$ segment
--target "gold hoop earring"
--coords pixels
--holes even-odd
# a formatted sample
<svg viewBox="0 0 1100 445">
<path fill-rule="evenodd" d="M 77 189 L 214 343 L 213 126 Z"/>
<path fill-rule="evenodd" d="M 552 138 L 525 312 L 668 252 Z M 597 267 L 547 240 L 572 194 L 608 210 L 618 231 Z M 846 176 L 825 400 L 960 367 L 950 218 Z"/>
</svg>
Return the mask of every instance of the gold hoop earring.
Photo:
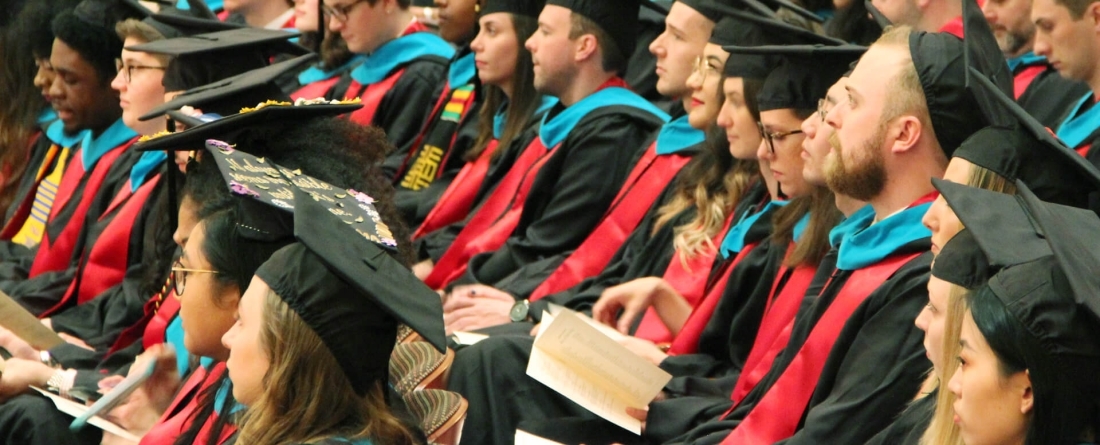
<svg viewBox="0 0 1100 445">
<path fill-rule="evenodd" d="M 475 13 L 480 13 L 481 8 L 479 3 L 475 3 L 474 9 Z"/>
</svg>

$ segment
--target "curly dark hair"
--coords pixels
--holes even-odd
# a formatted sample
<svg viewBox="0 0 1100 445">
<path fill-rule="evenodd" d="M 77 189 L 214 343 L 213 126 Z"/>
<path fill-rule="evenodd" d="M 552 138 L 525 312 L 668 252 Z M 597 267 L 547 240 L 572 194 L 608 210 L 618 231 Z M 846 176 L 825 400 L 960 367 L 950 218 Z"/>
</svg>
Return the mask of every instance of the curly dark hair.
<svg viewBox="0 0 1100 445">
<path fill-rule="evenodd" d="M 63 42 L 77 52 L 91 65 L 95 68 L 101 85 L 107 85 L 114 77 L 116 73 L 115 59 L 121 54 L 123 43 L 113 29 L 106 29 L 86 22 L 78 18 L 72 10 L 66 10 L 57 15 L 53 20 L 51 26 L 55 37 Z"/>
</svg>

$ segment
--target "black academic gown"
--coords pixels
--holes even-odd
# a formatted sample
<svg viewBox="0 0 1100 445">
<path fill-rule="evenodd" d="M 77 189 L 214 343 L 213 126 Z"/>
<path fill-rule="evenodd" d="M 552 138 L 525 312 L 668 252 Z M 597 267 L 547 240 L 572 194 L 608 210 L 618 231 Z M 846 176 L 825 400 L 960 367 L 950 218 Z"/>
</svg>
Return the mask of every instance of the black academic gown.
<svg viewBox="0 0 1100 445">
<path fill-rule="evenodd" d="M 866 445 L 919 445 L 921 438 L 930 425 L 935 409 L 938 389 L 912 402 L 898 418 L 887 428 L 868 441 Z"/>
<path fill-rule="evenodd" d="M 17 186 L 13 202 L 7 209 L 4 220 L 4 226 L 15 217 L 21 205 L 21 200 L 35 192 L 40 182 L 37 177 L 38 170 L 45 168 L 47 173 L 52 170 L 56 161 L 52 160 L 46 165 L 48 149 L 54 144 L 43 132 L 37 138 L 31 148 L 27 168 Z M 37 250 L 11 241 L 0 241 L 0 280 L 21 279 L 27 277 Z"/>
<path fill-rule="evenodd" d="M 831 350 L 795 435 L 781 442 L 790 444 L 863 443 L 882 430 L 901 412 L 917 391 L 929 364 L 923 346 L 923 334 L 911 325 L 927 301 L 927 283 L 931 259 L 929 239 L 925 238 L 903 245 L 895 254 L 924 252 L 905 264 L 864 300 L 848 318 Z M 686 433 L 663 427 L 665 422 L 649 422 L 646 434 L 652 441 L 667 443 L 718 444 L 744 419 L 778 379 L 807 339 L 810 331 L 833 300 L 852 272 L 837 270 L 815 301 L 798 314 L 787 348 L 777 357 L 770 371 L 730 414 L 719 420 L 713 420 L 731 407 L 730 400 L 717 401 L 699 420 L 705 421 Z M 651 407 L 650 418 L 659 419 L 676 414 Z"/>
<path fill-rule="evenodd" d="M 528 194 L 518 224 L 501 248 L 471 257 L 465 276 L 458 278 L 454 284 L 471 283 L 496 283 L 523 267 L 547 257 L 570 252 L 579 245 L 599 222 L 626 179 L 639 152 L 647 147 L 644 143 L 663 123 L 658 117 L 646 111 L 628 106 L 606 106 L 587 113 L 570 131 L 562 143 L 539 170 Z M 555 109 L 563 109 L 560 103 Z"/>
<path fill-rule="evenodd" d="M 1027 112 L 1042 124 L 1056 130 L 1064 117 L 1082 96 L 1089 91 L 1088 85 L 1084 83 L 1065 79 L 1049 63 L 1041 62 L 1047 69 L 1035 77 L 1017 101 Z M 1029 65 L 1018 67 L 1015 74 L 1019 73 L 1026 69 Z"/>
</svg>

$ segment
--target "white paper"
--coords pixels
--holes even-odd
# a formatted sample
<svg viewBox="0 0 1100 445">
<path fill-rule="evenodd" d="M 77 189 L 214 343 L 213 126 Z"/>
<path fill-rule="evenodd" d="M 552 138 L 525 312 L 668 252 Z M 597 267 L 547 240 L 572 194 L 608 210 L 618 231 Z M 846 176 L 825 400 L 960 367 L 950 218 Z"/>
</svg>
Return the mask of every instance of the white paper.
<svg viewBox="0 0 1100 445">
<path fill-rule="evenodd" d="M 564 444 L 537 436 L 522 430 L 517 429 L 514 439 L 514 444 L 517 445 L 565 445 Z"/>
<path fill-rule="evenodd" d="M 637 434 L 641 434 L 641 422 L 626 413 L 627 406 L 644 410 L 670 379 L 671 375 L 630 351 L 571 311 L 561 311 L 546 324 L 536 338 L 527 369 L 527 374 L 587 409 L 611 422 Z"/>
<path fill-rule="evenodd" d="M 45 390 L 32 386 L 31 388 L 51 399 L 59 411 L 63 412 L 72 416 L 77 417 L 86 412 L 88 407 L 77 402 L 64 398 Z M 88 424 L 98 427 L 104 431 L 134 442 L 138 442 L 142 439 L 118 425 L 98 416 L 95 416 L 88 420 Z"/>
<path fill-rule="evenodd" d="M 456 331 L 452 334 L 457 344 L 469 346 L 475 344 L 489 337 L 488 335 L 481 334 L 465 331 Z"/>
</svg>

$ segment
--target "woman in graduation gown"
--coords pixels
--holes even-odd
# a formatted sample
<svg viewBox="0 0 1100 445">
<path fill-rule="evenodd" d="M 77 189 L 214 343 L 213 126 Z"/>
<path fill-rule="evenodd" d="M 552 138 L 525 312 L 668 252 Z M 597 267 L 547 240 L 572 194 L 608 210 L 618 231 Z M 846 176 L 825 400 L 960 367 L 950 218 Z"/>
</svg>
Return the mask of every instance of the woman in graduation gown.
<svg viewBox="0 0 1100 445">
<path fill-rule="evenodd" d="M 430 210 L 419 224 L 413 237 L 417 244 L 419 259 L 439 259 L 463 227 L 462 223 L 491 191 L 509 169 L 522 148 L 528 145 L 543 114 L 556 101 L 539 95 L 534 87 L 531 54 L 522 44 L 537 28 L 536 16 L 543 2 L 538 0 L 516 2 L 491 0 L 483 7 L 478 34 L 470 44 L 478 68 L 477 75 L 481 83 L 480 95 L 484 97 L 477 121 L 477 137 L 472 147 L 463 156 L 466 162 L 436 202 L 425 201 L 417 206 L 428 206 Z"/>
<path fill-rule="evenodd" d="M 1100 388 L 1094 380 L 1080 377 L 1094 374 L 1100 370 L 1100 345 L 1095 334 L 1100 330 L 1100 308 L 1094 297 L 1100 289 L 1100 280 L 1089 270 L 1100 258 L 1100 252 L 1091 241 L 1100 231 L 1100 221 L 1092 211 L 1042 202 L 1020 182 L 1019 197 L 1011 197 L 943 182 L 939 188 L 957 203 L 981 204 L 1002 211 L 983 211 L 966 221 L 973 226 L 1008 228 L 986 234 L 995 247 L 988 259 L 1005 265 L 986 285 L 966 296 L 967 307 L 959 337 L 958 367 L 946 386 L 955 396 L 953 407 L 963 444 L 1095 443 L 1100 414 L 1096 401 Z"/>
<path fill-rule="evenodd" d="M 361 125 L 372 125 L 383 129 L 389 140 L 397 149 L 389 155 L 383 169 L 388 178 L 393 178 L 405 162 L 411 146 L 422 128 L 427 110 L 435 103 L 437 86 L 445 80 L 446 66 L 454 51 L 446 41 L 428 31 L 427 27 L 414 19 L 409 10 L 410 0 L 367 0 L 359 2 L 344 2 L 338 6 L 323 5 L 324 15 L 330 30 L 340 34 L 351 52 L 368 56 L 357 66 L 343 75 L 324 96 L 329 99 L 361 98 L 364 107 L 350 115 L 350 120 Z"/>
<path fill-rule="evenodd" d="M 320 61 L 299 73 L 297 77 L 299 87 L 290 95 L 292 99 L 304 98 L 309 99 L 322 97 L 340 80 L 341 76 L 353 69 L 367 57 L 364 55 L 351 53 L 338 33 L 327 33 L 327 21 L 322 22 L 321 0 L 296 0 L 294 9 L 295 13 L 295 28 L 303 33 L 300 43 L 314 49 L 320 56 Z M 323 27 L 318 27 L 319 22 Z"/>
<path fill-rule="evenodd" d="M 258 269 L 239 306 L 238 321 L 222 338 L 230 350 L 227 364 L 235 399 L 246 406 L 238 423 L 237 444 L 412 444 L 414 438 L 387 406 L 385 395 L 390 355 L 395 345 L 398 323 L 408 325 L 440 350 L 444 348 L 441 303 L 437 295 L 414 276 L 394 249 L 397 240 L 384 238 L 384 224 L 368 218 L 374 211 L 359 198 L 336 198 L 362 204 L 341 206 L 311 199 L 307 192 L 297 190 L 295 220 L 299 241 L 277 252 Z M 328 210 L 347 209 L 342 217 Z"/>
</svg>

